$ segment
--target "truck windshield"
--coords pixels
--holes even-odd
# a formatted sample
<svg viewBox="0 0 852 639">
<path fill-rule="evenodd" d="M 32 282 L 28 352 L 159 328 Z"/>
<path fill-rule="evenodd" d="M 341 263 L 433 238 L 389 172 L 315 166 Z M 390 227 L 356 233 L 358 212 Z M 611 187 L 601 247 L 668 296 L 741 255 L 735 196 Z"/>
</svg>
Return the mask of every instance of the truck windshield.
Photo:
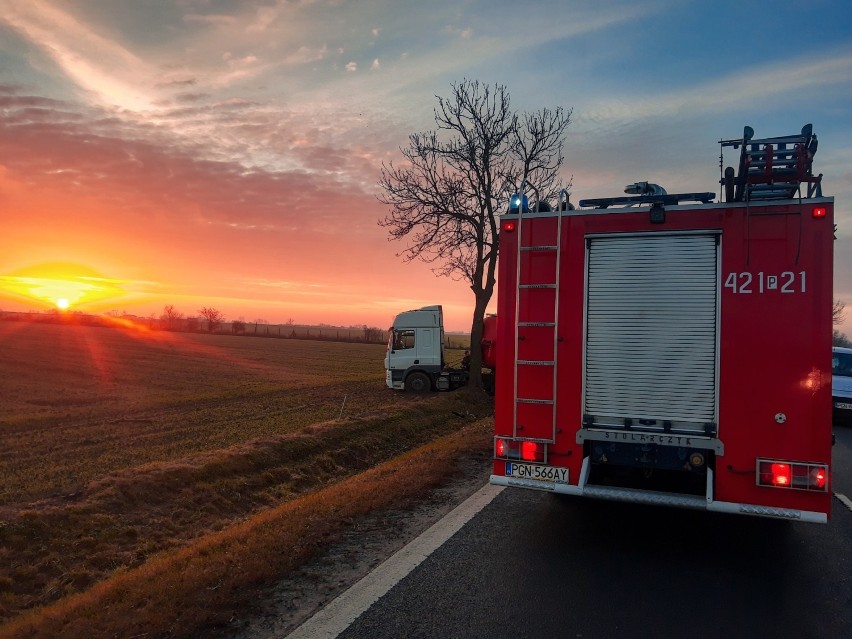
<svg viewBox="0 0 852 639">
<path fill-rule="evenodd" d="M 834 375 L 852 377 L 852 353 L 846 353 L 834 352 L 832 360 L 832 374 Z"/>
<path fill-rule="evenodd" d="M 415 342 L 415 330 L 394 330 L 392 337 L 392 350 L 401 350 L 414 348 Z"/>
</svg>

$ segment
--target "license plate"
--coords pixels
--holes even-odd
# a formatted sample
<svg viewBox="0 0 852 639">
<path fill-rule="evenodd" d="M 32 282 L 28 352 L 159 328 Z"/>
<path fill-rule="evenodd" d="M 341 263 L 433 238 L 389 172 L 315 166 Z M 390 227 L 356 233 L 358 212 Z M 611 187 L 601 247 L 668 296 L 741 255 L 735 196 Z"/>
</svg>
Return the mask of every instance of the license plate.
<svg viewBox="0 0 852 639">
<path fill-rule="evenodd" d="M 505 476 L 513 478 L 552 482 L 557 483 L 568 483 L 568 469 L 566 468 L 511 462 L 506 462 L 505 472 Z"/>
<path fill-rule="evenodd" d="M 852 403 L 835 402 L 833 407 L 839 409 L 844 410 L 852 410 Z"/>
</svg>

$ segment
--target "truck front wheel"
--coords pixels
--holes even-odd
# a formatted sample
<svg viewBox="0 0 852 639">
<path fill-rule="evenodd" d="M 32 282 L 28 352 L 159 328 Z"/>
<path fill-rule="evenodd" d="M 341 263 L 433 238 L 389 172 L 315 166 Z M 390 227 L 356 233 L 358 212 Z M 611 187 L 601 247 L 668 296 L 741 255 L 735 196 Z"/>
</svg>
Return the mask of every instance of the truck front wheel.
<svg viewBox="0 0 852 639">
<path fill-rule="evenodd" d="M 428 376 L 421 372 L 413 372 L 405 379 L 405 387 L 407 391 L 415 393 L 424 393 L 431 390 L 431 382 Z"/>
</svg>

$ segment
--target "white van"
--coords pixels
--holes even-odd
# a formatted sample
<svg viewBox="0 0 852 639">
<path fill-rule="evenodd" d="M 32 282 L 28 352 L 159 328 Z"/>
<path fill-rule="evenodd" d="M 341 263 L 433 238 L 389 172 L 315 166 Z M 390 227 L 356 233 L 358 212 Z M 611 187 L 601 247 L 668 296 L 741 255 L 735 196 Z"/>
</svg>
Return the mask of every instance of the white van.
<svg viewBox="0 0 852 639">
<path fill-rule="evenodd" d="M 833 347 L 832 372 L 833 422 L 852 423 L 852 348 Z"/>
</svg>

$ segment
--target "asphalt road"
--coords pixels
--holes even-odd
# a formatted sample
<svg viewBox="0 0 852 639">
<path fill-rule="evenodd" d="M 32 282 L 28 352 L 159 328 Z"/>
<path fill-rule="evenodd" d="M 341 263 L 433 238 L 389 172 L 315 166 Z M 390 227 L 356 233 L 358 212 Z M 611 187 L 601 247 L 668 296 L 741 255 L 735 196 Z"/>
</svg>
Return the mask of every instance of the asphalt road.
<svg viewBox="0 0 852 639">
<path fill-rule="evenodd" d="M 852 509 L 836 497 L 829 525 L 807 524 L 561 497 L 549 494 L 511 489 L 505 490 L 339 635 L 341 639 L 420 638 L 489 638 L 726 637 L 774 637 L 796 638 L 852 637 Z M 852 427 L 837 427 L 833 466 L 834 491 L 852 500 Z"/>
</svg>

